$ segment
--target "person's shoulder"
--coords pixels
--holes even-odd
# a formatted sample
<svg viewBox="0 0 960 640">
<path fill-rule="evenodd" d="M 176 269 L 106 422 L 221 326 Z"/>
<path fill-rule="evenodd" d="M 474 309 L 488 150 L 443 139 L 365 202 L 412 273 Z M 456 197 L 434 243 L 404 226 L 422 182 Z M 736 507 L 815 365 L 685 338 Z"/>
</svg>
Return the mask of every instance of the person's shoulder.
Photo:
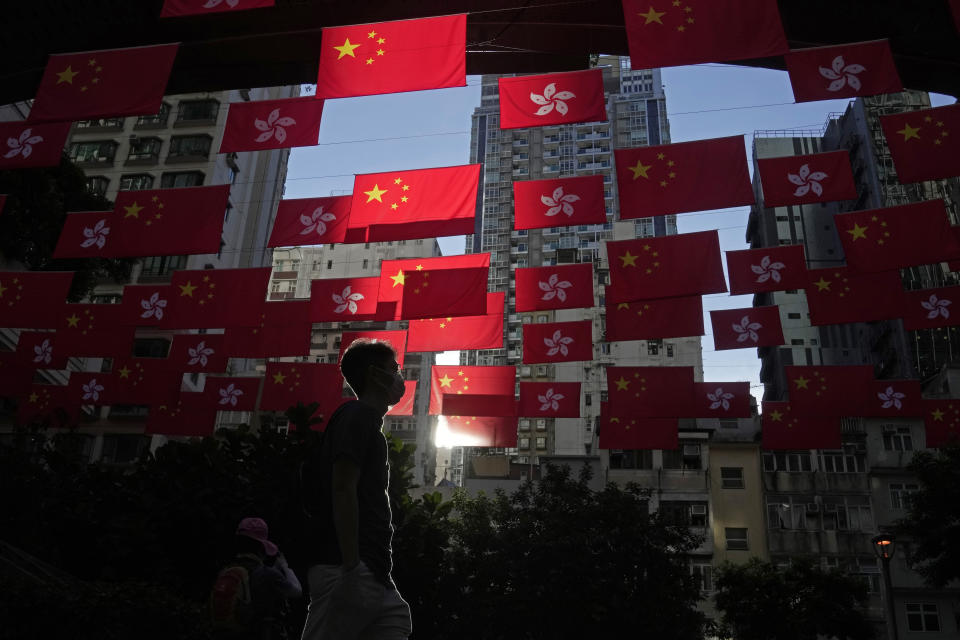
<svg viewBox="0 0 960 640">
<path fill-rule="evenodd" d="M 330 426 L 334 424 L 355 427 L 359 424 L 364 425 L 374 423 L 378 423 L 382 421 L 382 417 L 377 415 L 374 409 L 356 399 L 352 399 L 340 405 L 340 406 L 331 417 Z"/>
</svg>

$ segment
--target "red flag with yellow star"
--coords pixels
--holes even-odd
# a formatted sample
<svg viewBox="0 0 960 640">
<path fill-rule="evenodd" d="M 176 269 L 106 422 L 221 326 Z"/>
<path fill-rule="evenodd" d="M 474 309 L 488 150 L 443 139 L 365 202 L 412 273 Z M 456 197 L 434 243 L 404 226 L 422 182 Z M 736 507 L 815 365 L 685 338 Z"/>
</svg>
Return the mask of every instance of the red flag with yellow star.
<svg viewBox="0 0 960 640">
<path fill-rule="evenodd" d="M 60 164 L 70 127 L 70 122 L 42 124 L 16 121 L 0 123 L 0 170 L 35 167 L 52 167 Z"/>
<path fill-rule="evenodd" d="M 785 343 L 780 316 L 780 309 L 778 305 L 735 309 L 713 310 L 710 313 L 715 349 L 721 350 L 783 345 Z"/>
<path fill-rule="evenodd" d="M 799 366 L 789 365 L 784 367 L 784 373 L 789 390 L 789 398 L 794 414 L 800 416 L 860 416 L 872 388 L 873 376 L 873 366 Z"/>
<path fill-rule="evenodd" d="M 490 267 L 490 253 L 488 253 L 392 260 L 384 260 L 381 264 L 379 283 L 377 316 L 379 320 L 400 320 L 400 303 L 403 295 L 407 274 L 427 270 L 433 271 L 443 269 L 459 269 L 481 267 Z"/>
<path fill-rule="evenodd" d="M 365 241 L 392 241 L 439 237 L 472 233 L 477 207 L 477 192 L 480 164 L 358 175 L 355 179 L 348 225 L 350 229 L 366 228 Z"/>
<path fill-rule="evenodd" d="M 960 303 L 960 286 L 905 291 L 903 295 L 905 301 L 902 315 L 904 328 L 908 331 L 923 329 L 955 326 L 960 323 L 960 305 L 955 307 L 954 303 Z"/>
<path fill-rule="evenodd" d="M 704 326 L 702 302 L 701 296 L 652 299 L 630 302 L 613 303 L 608 299 L 606 303 L 606 328 L 604 340 L 608 342 L 616 341 L 643 340 L 695 336 L 704 335 Z"/>
<path fill-rule="evenodd" d="M 634 416 L 620 417 L 602 413 L 598 420 L 599 448 L 610 450 L 650 450 L 654 449 L 675 450 L 679 448 L 679 422 L 677 418 L 643 418 Z"/>
<path fill-rule="evenodd" d="M 203 394 L 195 392 L 180 393 L 178 398 L 171 402 L 149 407 L 144 433 L 154 435 L 200 437 L 213 436 L 216 422 L 216 410 L 203 408 Z"/>
<path fill-rule="evenodd" d="M 116 404 L 153 405 L 175 402 L 179 394 L 183 376 L 179 371 L 171 371 L 165 358 L 148 358 L 130 357 L 130 358 L 113 358 L 110 378 L 111 400 Z"/>
<path fill-rule="evenodd" d="M 527 75 L 499 78 L 500 129 L 508 129 L 585 122 L 607 121 L 602 69 L 594 69 L 539 75 Z"/>
<path fill-rule="evenodd" d="M 614 150 L 621 207 L 621 219 L 631 219 L 753 204 L 755 200 L 750 180 L 743 136 L 721 138 L 647 147 Z"/>
<path fill-rule="evenodd" d="M 465 86 L 466 14 L 323 28 L 321 53 L 316 91 L 316 98 L 337 98 Z"/>
<path fill-rule="evenodd" d="M 63 309 L 60 325 L 57 330 L 57 347 L 63 355 L 74 357 L 122 357 L 130 355 L 133 347 L 135 326 L 121 326 L 123 307 L 118 304 L 66 304 Z"/>
<path fill-rule="evenodd" d="M 261 410 L 270 411 L 283 411 L 299 402 L 306 404 L 313 402 L 320 402 L 318 412 L 328 418 L 337 406 L 342 403 L 343 380 L 338 365 L 323 363 L 307 363 L 267 362 L 266 371 L 260 406 Z"/>
<path fill-rule="evenodd" d="M 904 315 L 906 300 L 899 271 L 891 271 L 871 273 L 857 273 L 849 267 L 838 267 L 830 269 L 808 270 L 805 289 L 811 325 L 819 325 L 874 321 L 897 318 Z"/>
<path fill-rule="evenodd" d="M 378 308 L 378 293 L 382 288 L 382 278 L 377 277 L 320 279 L 311 281 L 311 293 L 309 318 L 311 322 L 340 322 L 370 320 L 375 318 Z"/>
<path fill-rule="evenodd" d="M 514 229 L 519 230 L 607 223 L 603 175 L 598 175 L 541 180 L 515 181 L 513 185 L 514 197 Z"/>
<path fill-rule="evenodd" d="M 427 352 L 453 350 L 486 349 L 501 349 L 504 344 L 504 308 L 505 292 L 487 293 L 487 313 L 483 315 L 411 320 L 409 324 L 407 348 L 413 352 Z"/>
<path fill-rule="evenodd" d="M 158 256 L 216 253 L 220 250 L 224 216 L 227 209 L 230 185 L 150 190 L 120 191 L 116 198 L 109 234 L 99 255 L 113 257 Z"/>
<path fill-rule="evenodd" d="M 429 415 L 440 415 L 443 404 L 443 394 L 464 394 L 513 396 L 516 368 L 512 366 L 458 366 L 436 365 L 431 368 L 431 393 L 429 409 Z"/>
<path fill-rule="evenodd" d="M 516 284 L 516 312 L 522 312 L 540 310 L 579 308 L 589 308 L 594 306 L 594 283 L 592 263 L 584 263 L 543 267 L 517 268 L 514 272 Z"/>
<path fill-rule="evenodd" d="M 618 241 L 608 241 L 606 245 L 610 268 L 611 287 L 607 289 L 606 299 L 612 302 L 629 302 L 640 300 L 727 292 L 721 261 L 718 231 L 708 231 L 652 238 Z"/>
<path fill-rule="evenodd" d="M 226 12 L 235 12 L 258 8 L 273 7 L 276 0 L 165 0 L 160 14 L 161 18 L 186 16 Z"/>
<path fill-rule="evenodd" d="M 678 417 L 689 411 L 693 403 L 694 375 L 693 367 L 607 367 L 608 404 L 610 415 L 623 416 L 666 417 Z"/>
<path fill-rule="evenodd" d="M 796 205 L 817 202 L 838 201 L 855 199 L 857 194 L 850 163 L 848 151 L 843 150 L 825 153 L 757 159 L 757 163 L 761 178 L 764 207 Z"/>
<path fill-rule="evenodd" d="M 404 395 L 399 402 L 388 409 L 387 416 L 412 416 L 414 412 L 414 408 L 416 397 L 417 380 L 404 380 L 405 390 Z"/>
<path fill-rule="evenodd" d="M 324 101 L 311 96 L 248 102 L 231 103 L 219 153 L 311 146 L 317 145 Z"/>
<path fill-rule="evenodd" d="M 59 325 L 59 313 L 66 302 L 66 297 L 72 282 L 74 272 L 7 271 L 0 273 L 0 327 L 17 328 L 56 329 Z"/>
<path fill-rule="evenodd" d="M 273 228 L 267 247 L 287 246 L 305 246 L 345 242 L 352 196 L 342 196 L 280 200 Z"/>
<path fill-rule="evenodd" d="M 521 416 L 535 418 L 581 418 L 581 382 L 519 382 L 519 400 L 517 414 Z"/>
<path fill-rule="evenodd" d="M 365 339 L 375 342 L 380 342 L 385 343 L 392 347 L 396 353 L 396 362 L 402 367 L 403 365 L 407 342 L 407 331 L 401 330 L 396 330 L 380 331 L 374 330 L 372 331 L 346 331 L 342 333 L 338 358 L 338 363 L 342 358 L 344 353 L 349 346 L 357 339 Z"/>
<path fill-rule="evenodd" d="M 846 213 L 833 216 L 844 249 L 846 261 L 850 268 L 860 272 L 874 272 L 934 263 L 953 259 L 960 255 L 960 242 L 953 231 L 943 200 L 932 200 L 884 208 Z"/>
<path fill-rule="evenodd" d="M 792 402 L 765 402 L 763 404 L 761 436 L 763 450 L 838 449 L 842 446 L 840 417 L 828 416 L 817 417 L 796 415 Z"/>
<path fill-rule="evenodd" d="M 258 268 L 189 270 L 174 272 L 171 279 L 173 294 L 163 318 L 158 324 L 164 328 L 205 328 L 254 327 L 260 325 L 271 268 Z"/>
<path fill-rule="evenodd" d="M 400 315 L 402 319 L 413 319 L 483 315 L 487 313 L 487 295 L 488 267 L 472 267 L 468 268 L 413 271 L 406 276 L 403 295 L 400 305 Z"/>
<path fill-rule="evenodd" d="M 295 301 L 266 302 L 263 307 L 260 324 L 254 327 L 240 327 L 230 328 L 225 331 L 225 349 L 227 354 L 232 357 L 262 358 L 292 356 L 306 356 L 310 354 L 311 331 L 312 325 L 309 317 L 311 303 L 308 299 Z"/>
<path fill-rule="evenodd" d="M 895 165 L 897 177 L 901 183 L 907 183 L 960 176 L 960 104 L 939 107 L 912 111 L 880 117 L 880 122 Z"/>
<path fill-rule="evenodd" d="M 699 382 L 693 384 L 693 391 L 694 403 L 692 412 L 684 412 L 685 417 L 708 418 L 751 418 L 751 398 L 749 382 L 714 382 Z"/>
<path fill-rule="evenodd" d="M 784 33 L 776 0 L 663 0 L 653 3 L 649 0 L 622 0 L 624 17 L 632 69 L 648 69 L 661 67 L 778 56 L 787 53 L 789 48 Z"/>
<path fill-rule="evenodd" d="M 865 42 L 792 50 L 784 56 L 796 103 L 841 98 L 852 98 L 899 92 L 903 90 L 888 39 Z"/>
<path fill-rule="evenodd" d="M 132 115 L 151 115 L 159 111 L 179 44 L 159 45 L 50 55 L 28 118 L 31 122 L 79 120 Z"/>
<path fill-rule="evenodd" d="M 924 399 L 923 401 L 926 448 L 938 448 L 960 439 L 960 399 Z"/>
<path fill-rule="evenodd" d="M 442 404 L 441 415 L 450 416 L 512 417 L 517 416 L 517 402 L 513 394 L 507 395 L 461 394 L 444 394 Z"/>
<path fill-rule="evenodd" d="M 803 245 L 789 245 L 776 247 L 725 252 L 729 278 L 731 295 L 750 293 L 787 290 L 803 288 L 807 283 L 807 268 Z"/>
<path fill-rule="evenodd" d="M 502 447 L 513 448 L 517 446 L 517 417 L 441 416 L 438 420 L 438 431 L 447 446 L 494 447 Z"/>
<path fill-rule="evenodd" d="M 21 425 L 43 423 L 53 427 L 66 427 L 76 423 L 78 416 L 76 409 L 70 405 L 68 387 L 64 385 L 32 384 L 26 394 L 19 399 L 16 422 Z"/>
<path fill-rule="evenodd" d="M 594 357 L 592 327 L 592 320 L 583 321 L 522 324 L 522 363 L 527 364 L 578 361 L 592 361 Z"/>
</svg>

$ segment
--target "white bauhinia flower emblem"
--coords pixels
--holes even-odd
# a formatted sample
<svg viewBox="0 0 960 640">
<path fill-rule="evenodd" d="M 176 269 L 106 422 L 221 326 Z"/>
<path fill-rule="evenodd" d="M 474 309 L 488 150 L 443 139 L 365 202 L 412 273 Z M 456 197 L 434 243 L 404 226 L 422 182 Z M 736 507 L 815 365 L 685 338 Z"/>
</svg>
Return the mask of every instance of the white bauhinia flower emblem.
<svg viewBox="0 0 960 640">
<path fill-rule="evenodd" d="M 571 203 L 579 201 L 580 197 L 574 194 L 568 194 L 564 195 L 562 186 L 555 188 L 552 196 L 542 195 L 541 200 L 548 208 L 545 215 L 549 217 L 555 216 L 561 211 L 569 217 L 573 216 L 574 208 Z"/>
<path fill-rule="evenodd" d="M 351 287 L 347 285 L 341 294 L 332 294 L 333 301 L 338 305 L 333 311 L 339 314 L 346 310 L 355 315 L 358 309 L 357 302 L 364 299 L 364 295 L 358 292 L 351 293 Z"/>
<path fill-rule="evenodd" d="M 34 145 L 43 141 L 42 136 L 36 135 L 32 135 L 32 128 L 27 128 L 16 138 L 8 138 L 7 142 L 9 149 L 4 156 L 4 158 L 12 158 L 21 154 L 24 158 L 28 158 L 32 153 Z"/>
<path fill-rule="evenodd" d="M 200 341 L 195 348 L 188 348 L 188 355 L 191 357 L 187 364 L 191 366 L 198 363 L 202 366 L 206 366 L 208 362 L 208 357 L 215 353 L 214 349 L 206 346 L 204 341 Z"/>
<path fill-rule="evenodd" d="M 796 197 L 804 196 L 811 191 L 818 196 L 823 195 L 823 189 L 820 182 L 828 177 L 827 173 L 820 171 L 815 171 L 811 172 L 808 164 L 804 164 L 800 168 L 797 174 L 788 173 L 786 178 L 797 187 L 793 195 Z"/>
<path fill-rule="evenodd" d="M 746 315 L 742 318 L 740 323 L 735 323 L 731 325 L 734 332 L 738 333 L 737 340 L 738 343 L 750 340 L 758 343 L 759 337 L 756 331 L 762 328 L 762 324 L 757 322 L 750 322 L 750 318 Z"/>
<path fill-rule="evenodd" d="M 556 92 L 556 83 L 550 83 L 545 88 L 542 95 L 531 92 L 530 97 L 531 101 L 540 106 L 534 115 L 541 116 L 546 115 L 552 112 L 556 108 L 557 112 L 562 115 L 566 115 L 568 111 L 568 107 L 565 101 L 577 97 L 572 92 L 566 91 Z"/>
<path fill-rule="evenodd" d="M 858 64 L 851 64 L 847 65 L 842 55 L 834 58 L 831 65 L 832 68 L 819 67 L 820 74 L 825 78 L 832 81 L 826 90 L 833 92 L 838 91 L 847 85 L 858 92 L 861 88 L 861 84 L 860 79 L 856 75 L 866 70 L 865 66 Z"/>
<path fill-rule="evenodd" d="M 81 248 L 87 248 L 94 245 L 101 249 L 105 246 L 106 240 L 106 236 L 110 233 L 110 228 L 106 226 L 106 219 L 100 219 L 93 228 L 85 227 L 83 231 L 84 239 L 81 244 Z"/>
<path fill-rule="evenodd" d="M 783 262 L 772 262 L 769 256 L 764 256 L 759 265 L 751 265 L 751 270 L 758 276 L 755 283 L 763 283 L 769 280 L 778 283 L 781 281 L 781 274 L 778 272 L 786 267 Z"/>
<path fill-rule="evenodd" d="M 541 403 L 540 411 L 545 411 L 550 410 L 555 411 L 559 411 L 559 401 L 565 398 L 564 394 L 556 393 L 549 387 L 545 394 L 536 396 Z"/>
<path fill-rule="evenodd" d="M 141 306 L 143 310 L 140 317 L 144 319 L 152 317 L 155 317 L 159 320 L 163 318 L 163 310 L 167 305 L 167 300 L 160 298 L 159 292 L 154 292 L 149 299 L 141 299 Z"/>
<path fill-rule="evenodd" d="M 254 125 L 258 130 L 262 132 L 255 140 L 257 142 L 264 142 L 268 140 L 274 136 L 278 142 L 283 143 L 286 139 L 286 132 L 284 127 L 295 125 L 296 123 L 294 119 L 290 117 L 279 117 L 279 107 L 270 112 L 266 121 L 255 119 Z"/>
<path fill-rule="evenodd" d="M 927 301 L 921 301 L 921 306 L 928 311 L 927 318 L 929 320 L 935 319 L 939 316 L 945 318 L 949 318 L 950 314 L 947 308 L 952 304 L 951 300 L 939 298 L 932 293 Z"/>
<path fill-rule="evenodd" d="M 877 394 L 879 399 L 882 403 L 881 408 L 886 409 L 892 406 L 898 409 L 902 409 L 902 404 L 901 400 L 907 396 L 903 393 L 895 391 L 892 386 L 888 386 L 884 392 Z"/>
<path fill-rule="evenodd" d="M 224 0 L 208 0 L 202 7 L 206 9 L 214 8 L 224 2 Z M 226 5 L 231 8 L 235 8 L 239 4 L 239 0 L 225 0 Z"/>
<path fill-rule="evenodd" d="M 100 393 L 104 390 L 104 386 L 99 384 L 95 378 L 93 378 L 86 384 L 82 385 L 83 396 L 82 397 L 83 400 L 89 400 L 98 401 L 100 398 Z"/>
<path fill-rule="evenodd" d="M 326 222 L 331 222 L 336 220 L 336 215 L 324 211 L 322 206 L 314 210 L 311 215 L 300 215 L 300 222 L 304 225 L 304 229 L 300 233 L 300 235 L 307 235 L 314 231 L 321 236 L 325 234 L 327 229 Z"/>
<path fill-rule="evenodd" d="M 52 346 L 50 343 L 49 339 L 45 339 L 39 344 L 34 346 L 34 357 L 33 362 L 36 363 L 50 364 L 52 360 Z"/>
<path fill-rule="evenodd" d="M 549 301 L 556 297 L 561 301 L 566 301 L 567 293 L 563 290 L 573 286 L 569 281 L 560 281 L 558 274 L 552 274 L 545 283 L 543 280 L 538 282 L 539 288 L 544 292 L 541 298 L 544 301 Z"/>
<path fill-rule="evenodd" d="M 243 391 L 231 383 L 226 388 L 220 388 L 219 392 L 220 398 L 218 404 L 224 405 L 237 406 L 238 398 L 243 395 Z"/>
<path fill-rule="evenodd" d="M 711 410 L 716 409 L 721 407 L 725 410 L 729 410 L 730 406 L 730 401 L 735 397 L 734 394 L 724 391 L 722 387 L 718 387 L 713 393 L 707 393 L 707 398 L 712 403 L 708 406 Z"/>
<path fill-rule="evenodd" d="M 573 338 L 562 336 L 562 332 L 560 330 L 556 330 L 551 338 L 544 338 L 544 343 L 548 348 L 547 356 L 551 356 L 556 355 L 558 352 L 566 357 L 569 353 L 567 345 L 574 343 Z"/>
</svg>

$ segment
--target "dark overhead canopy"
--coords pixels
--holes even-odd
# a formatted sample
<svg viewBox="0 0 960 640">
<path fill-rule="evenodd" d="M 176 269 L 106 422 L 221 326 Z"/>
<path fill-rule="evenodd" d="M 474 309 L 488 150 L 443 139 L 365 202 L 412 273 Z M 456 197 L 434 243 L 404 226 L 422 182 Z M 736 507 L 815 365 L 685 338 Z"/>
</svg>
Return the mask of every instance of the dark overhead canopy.
<svg viewBox="0 0 960 640">
<path fill-rule="evenodd" d="M 586 68 L 590 53 L 628 54 L 620 0 L 353 0 L 277 0 L 274 8 L 160 20 L 161 0 L 27 0 L 3 3 L 4 32 L 0 45 L 0 105 L 33 97 L 49 54 L 172 42 L 182 43 L 167 89 L 168 94 L 315 82 L 322 27 L 468 12 L 467 74 L 541 72 Z M 960 41 L 945 0 L 904 1 L 884 0 L 781 0 L 780 9 L 791 48 L 797 48 L 889 38 L 904 84 L 908 88 L 960 95 Z M 783 69 L 781 57 L 741 63 Z"/>
</svg>

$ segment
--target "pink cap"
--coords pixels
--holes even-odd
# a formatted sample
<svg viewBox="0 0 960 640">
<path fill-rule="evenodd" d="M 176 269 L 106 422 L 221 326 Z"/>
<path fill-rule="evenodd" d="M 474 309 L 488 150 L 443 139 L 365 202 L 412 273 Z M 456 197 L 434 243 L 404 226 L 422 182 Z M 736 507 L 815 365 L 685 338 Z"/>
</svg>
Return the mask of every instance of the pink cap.
<svg viewBox="0 0 960 640">
<path fill-rule="evenodd" d="M 261 542 L 267 555 L 274 556 L 278 554 L 278 546 L 268 539 L 268 525 L 262 518 L 245 518 L 239 523 L 236 534 L 246 536 Z"/>
</svg>

